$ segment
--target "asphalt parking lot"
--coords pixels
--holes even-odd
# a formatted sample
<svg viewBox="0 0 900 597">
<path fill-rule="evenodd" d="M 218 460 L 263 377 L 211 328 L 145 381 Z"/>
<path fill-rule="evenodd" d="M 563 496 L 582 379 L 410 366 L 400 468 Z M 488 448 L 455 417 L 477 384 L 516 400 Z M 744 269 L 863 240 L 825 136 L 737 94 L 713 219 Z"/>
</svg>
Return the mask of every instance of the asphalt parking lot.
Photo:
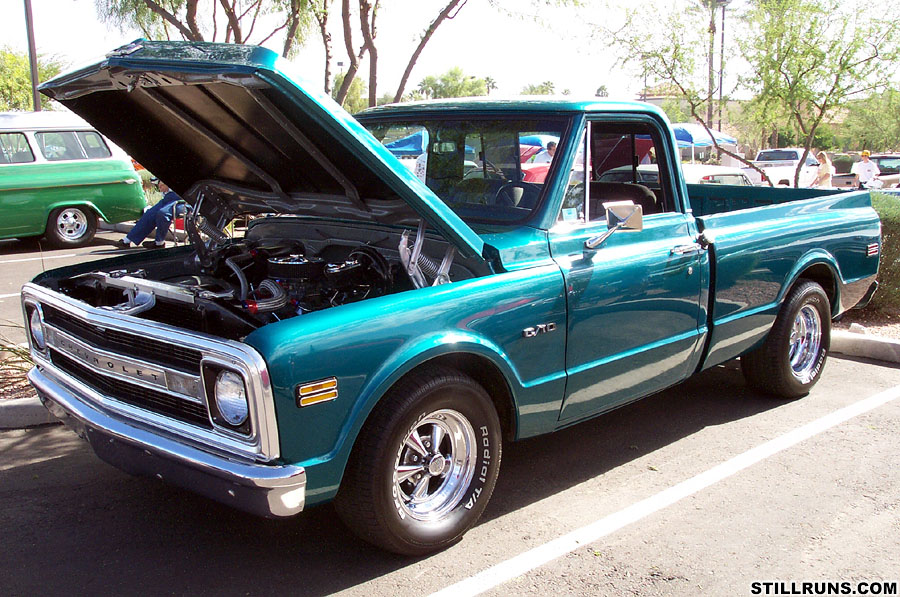
<svg viewBox="0 0 900 597">
<path fill-rule="evenodd" d="M 99 231 L 93 241 L 87 245 L 79 248 L 63 249 L 47 248 L 45 243 L 35 238 L 16 240 L 0 240 L 0 333 L 9 340 L 19 344 L 26 341 L 23 325 L 23 318 L 19 294 L 22 285 L 33 277 L 46 270 L 121 254 L 121 250 L 116 249 L 113 243 L 124 235 L 120 232 L 106 231 Z"/>
<path fill-rule="evenodd" d="M 400 558 L 372 549 L 345 530 L 330 507 L 316 508 L 286 522 L 257 519 L 153 480 L 130 477 L 97 460 L 74 434 L 59 426 L 0 432 L 0 585 L 8 595 L 71 593 L 367 595 L 471 594 L 506 595 L 750 595 L 755 582 L 900 580 L 900 475 L 896 446 L 900 423 L 900 368 L 877 363 L 832 357 L 819 384 L 807 398 L 778 402 L 748 390 L 735 366 L 718 367 L 672 389 L 581 425 L 547 436 L 505 446 L 500 481 L 483 520 L 458 545 L 425 559 Z"/>
</svg>

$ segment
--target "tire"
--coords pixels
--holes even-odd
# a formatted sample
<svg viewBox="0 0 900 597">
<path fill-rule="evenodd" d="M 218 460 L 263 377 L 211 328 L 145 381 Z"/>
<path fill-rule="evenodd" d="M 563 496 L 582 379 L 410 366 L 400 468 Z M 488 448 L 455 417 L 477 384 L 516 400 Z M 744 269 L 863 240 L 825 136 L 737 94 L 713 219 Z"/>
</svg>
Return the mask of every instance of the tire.
<svg viewBox="0 0 900 597">
<path fill-rule="evenodd" d="M 392 389 L 367 422 L 354 447 L 335 502 L 336 509 L 343 521 L 362 539 L 386 550 L 405 555 L 419 556 L 445 548 L 458 541 L 477 521 L 487 505 L 497 480 L 501 456 L 501 430 L 498 416 L 487 392 L 472 379 L 451 369 L 428 367 L 405 378 Z M 436 447 L 432 445 L 435 433 L 441 434 Z"/>
<path fill-rule="evenodd" d="M 821 375 L 830 346 L 831 314 L 829 299 L 820 285 L 811 281 L 800 281 L 789 293 L 764 344 L 756 350 L 741 357 L 741 367 L 745 378 L 751 386 L 782 398 L 795 398 L 808 394 Z"/>
<path fill-rule="evenodd" d="M 94 238 L 97 227 L 97 218 L 94 212 L 89 208 L 81 206 L 72 206 L 55 209 L 49 216 L 46 234 L 46 238 L 55 246 L 64 248 L 80 246 L 89 242 Z"/>
</svg>

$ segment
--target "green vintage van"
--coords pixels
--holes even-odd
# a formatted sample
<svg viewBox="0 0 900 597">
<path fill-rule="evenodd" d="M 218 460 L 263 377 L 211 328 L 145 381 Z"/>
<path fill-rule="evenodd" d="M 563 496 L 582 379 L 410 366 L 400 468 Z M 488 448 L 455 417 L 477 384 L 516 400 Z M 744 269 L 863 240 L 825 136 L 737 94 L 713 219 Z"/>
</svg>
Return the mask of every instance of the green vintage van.
<svg viewBox="0 0 900 597">
<path fill-rule="evenodd" d="M 99 218 L 111 223 L 133 220 L 140 216 L 146 203 L 140 179 L 128 155 L 107 140 L 83 120 L 68 112 L 35 112 L 31 113 L 0 113 L 0 239 L 43 236 L 54 245 L 64 247 L 78 246 L 89 242 L 95 235 Z"/>
</svg>

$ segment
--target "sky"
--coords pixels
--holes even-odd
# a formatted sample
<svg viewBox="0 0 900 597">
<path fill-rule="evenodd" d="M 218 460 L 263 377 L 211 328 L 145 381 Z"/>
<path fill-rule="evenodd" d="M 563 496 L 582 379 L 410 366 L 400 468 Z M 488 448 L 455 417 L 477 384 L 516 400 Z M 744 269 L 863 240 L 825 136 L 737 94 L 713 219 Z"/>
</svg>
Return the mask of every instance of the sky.
<svg viewBox="0 0 900 597">
<path fill-rule="evenodd" d="M 593 96 L 599 85 L 605 85 L 613 98 L 633 99 L 640 91 L 641 81 L 617 68 L 607 48 L 591 39 L 588 20 L 604 21 L 609 16 L 596 7 L 577 12 L 570 8 L 544 7 L 538 11 L 532 3 L 521 0 L 494 0 L 501 8 L 492 7 L 487 0 L 468 0 L 456 18 L 444 22 L 430 41 L 411 76 L 407 91 L 428 75 L 438 75 L 455 66 L 461 67 L 467 75 L 492 78 L 498 83 L 497 95 L 517 95 L 526 84 L 553 81 L 558 92 L 568 89 L 575 96 Z M 73 67 L 92 61 L 109 51 L 142 36 L 139 30 L 123 31 L 100 22 L 96 14 L 93 0 L 32 0 L 37 53 L 56 57 Z M 379 95 L 395 92 L 403 71 L 422 31 L 445 4 L 446 0 L 382 0 L 376 40 L 379 51 Z M 0 0 L 0 46 L 9 46 L 18 51 L 27 52 L 24 0 Z M 320 87 L 323 83 L 323 53 L 319 36 L 314 34 L 294 60 L 303 76 Z M 349 64 L 338 27 L 334 27 L 334 60 Z M 333 25 L 340 26 L 339 3 L 335 3 Z M 526 14 L 512 16 L 502 10 L 503 6 Z"/>
</svg>

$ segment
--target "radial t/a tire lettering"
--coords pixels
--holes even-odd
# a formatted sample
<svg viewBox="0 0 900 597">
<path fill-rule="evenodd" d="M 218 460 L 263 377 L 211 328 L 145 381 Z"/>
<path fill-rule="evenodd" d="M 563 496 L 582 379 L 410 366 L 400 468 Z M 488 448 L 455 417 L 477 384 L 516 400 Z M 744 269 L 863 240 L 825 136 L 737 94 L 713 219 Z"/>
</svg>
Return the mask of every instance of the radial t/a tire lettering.
<svg viewBox="0 0 900 597">
<path fill-rule="evenodd" d="M 444 367 L 427 367 L 401 380 L 381 402 L 368 420 L 355 445 L 335 503 L 338 513 L 347 525 L 364 540 L 390 551 L 406 555 L 422 555 L 453 545 L 479 519 L 492 493 L 498 475 L 501 455 L 501 428 L 493 403 L 483 388 L 468 376 Z"/>
<path fill-rule="evenodd" d="M 781 398 L 795 398 L 807 394 L 818 380 L 824 367 L 830 345 L 831 313 L 829 300 L 819 283 L 803 279 L 795 285 L 788 294 L 763 345 L 752 352 L 741 356 L 742 373 L 751 386 Z"/>
</svg>

